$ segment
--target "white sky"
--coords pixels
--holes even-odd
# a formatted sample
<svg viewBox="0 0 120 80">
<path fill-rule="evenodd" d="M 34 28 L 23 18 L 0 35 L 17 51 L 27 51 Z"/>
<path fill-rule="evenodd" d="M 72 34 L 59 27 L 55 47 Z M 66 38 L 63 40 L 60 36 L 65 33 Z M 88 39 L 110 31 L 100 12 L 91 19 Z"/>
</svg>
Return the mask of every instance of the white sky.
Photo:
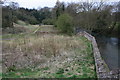
<svg viewBox="0 0 120 80">
<path fill-rule="evenodd" d="M 47 7 L 51 7 L 55 6 L 55 4 L 57 0 L 11 0 L 9 1 L 18 2 L 20 7 L 30 8 L 34 8 L 37 9 L 38 7 L 42 7 L 40 8 L 47 6 Z M 65 3 L 69 2 L 73 2 L 84 1 L 96 1 L 94 2 L 98 1 L 97 2 L 101 0 L 58 0 L 61 2 L 67 2 Z M 102 0 L 108 2 L 108 1 L 112 2 L 116 2 L 120 1 L 120 0 Z"/>
</svg>

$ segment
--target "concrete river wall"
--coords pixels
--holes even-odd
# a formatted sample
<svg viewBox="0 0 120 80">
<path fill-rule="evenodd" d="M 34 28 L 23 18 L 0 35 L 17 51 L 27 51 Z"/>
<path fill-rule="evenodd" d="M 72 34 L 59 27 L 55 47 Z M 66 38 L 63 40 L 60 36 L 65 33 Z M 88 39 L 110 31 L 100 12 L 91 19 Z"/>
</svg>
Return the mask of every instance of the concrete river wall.
<svg viewBox="0 0 120 80">
<path fill-rule="evenodd" d="M 107 65 L 103 59 L 102 58 L 99 50 L 98 47 L 95 37 L 84 31 L 81 32 L 80 32 L 76 35 L 80 35 L 85 37 L 92 42 L 93 47 L 93 51 L 95 62 L 97 77 L 99 79 L 103 78 L 102 79 L 102 80 L 105 79 L 106 80 L 106 78 L 109 80 L 114 79 L 112 78 L 116 79 L 119 79 L 120 73 L 119 74 L 120 70 L 118 70 L 110 71 L 108 67 L 107 66 Z"/>
</svg>

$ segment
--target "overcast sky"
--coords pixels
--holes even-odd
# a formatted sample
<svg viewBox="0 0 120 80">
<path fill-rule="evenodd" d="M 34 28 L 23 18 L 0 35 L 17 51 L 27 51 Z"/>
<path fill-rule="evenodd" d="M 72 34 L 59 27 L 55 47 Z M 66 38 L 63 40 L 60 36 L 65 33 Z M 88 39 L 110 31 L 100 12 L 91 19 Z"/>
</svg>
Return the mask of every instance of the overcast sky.
<svg viewBox="0 0 120 80">
<path fill-rule="evenodd" d="M 41 8 L 46 6 L 49 7 L 54 7 L 55 4 L 57 0 L 12 0 L 10 1 L 17 2 L 18 2 L 20 7 L 30 8 L 34 8 L 37 9 L 38 7 L 42 7 Z M 86 0 L 59 0 L 59 1 L 63 2 L 67 2 L 65 3 L 69 2 L 73 2 L 84 1 L 88 1 Z M 110 2 L 115 2 L 120 1 L 120 0 L 102 0 L 107 2 L 109 1 Z M 90 1 L 96 1 L 94 2 L 99 1 L 101 0 L 99 0 L 87 0 Z"/>
</svg>

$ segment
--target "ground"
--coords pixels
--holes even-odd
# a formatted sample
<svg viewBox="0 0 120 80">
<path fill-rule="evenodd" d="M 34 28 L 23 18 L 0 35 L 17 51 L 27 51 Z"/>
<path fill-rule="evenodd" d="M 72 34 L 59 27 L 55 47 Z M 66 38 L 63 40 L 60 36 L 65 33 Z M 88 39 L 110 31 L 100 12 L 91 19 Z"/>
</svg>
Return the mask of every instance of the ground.
<svg viewBox="0 0 120 80">
<path fill-rule="evenodd" d="M 2 46 L 3 54 L 3 78 L 48 78 L 95 78 L 96 76 L 96 74 L 94 60 L 91 42 L 86 39 L 85 37 L 81 36 L 75 36 L 77 35 L 70 36 L 62 34 L 50 33 L 48 32 L 54 32 L 52 31 L 58 32 L 52 29 L 54 29 L 53 26 L 49 25 L 50 26 L 44 26 L 32 25 L 24 24 L 23 22 L 19 21 L 18 24 L 14 24 L 17 25 L 21 25 L 27 29 L 27 32 L 18 34 L 7 34 L 3 35 L 3 39 L 2 43 L 3 47 Z M 48 33 L 42 33 L 41 31 L 45 32 L 46 31 Z"/>
</svg>

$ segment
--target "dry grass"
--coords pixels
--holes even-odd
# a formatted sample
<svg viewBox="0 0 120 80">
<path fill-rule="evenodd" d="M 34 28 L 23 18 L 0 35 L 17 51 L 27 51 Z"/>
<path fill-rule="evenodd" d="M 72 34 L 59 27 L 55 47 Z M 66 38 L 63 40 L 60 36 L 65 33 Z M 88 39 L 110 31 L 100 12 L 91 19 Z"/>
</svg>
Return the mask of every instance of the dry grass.
<svg viewBox="0 0 120 80">
<path fill-rule="evenodd" d="M 3 65 L 2 63 L 3 69 L 3 77 L 12 78 L 56 78 L 71 78 L 69 77 L 76 78 L 87 78 L 91 77 L 94 78 L 96 77 L 94 61 L 92 50 L 91 42 L 89 42 L 86 38 L 79 36 L 72 36 L 62 35 L 58 33 L 58 36 L 56 33 L 52 34 L 48 32 L 57 32 L 58 31 L 54 29 L 53 26 L 49 25 L 37 26 L 39 25 L 28 25 L 21 23 L 24 27 L 28 29 L 28 34 L 16 34 L 8 36 L 2 36 L 6 38 L 1 42 L 2 44 L 2 53 L 3 53 L 2 57 Z M 48 33 L 46 33 L 44 34 L 40 32 L 44 32 L 44 31 Z M 9 37 L 10 39 L 7 38 Z"/>
<path fill-rule="evenodd" d="M 59 35 L 60 36 L 56 35 L 43 35 L 43 36 L 27 37 L 22 38 L 8 41 L 3 41 L 3 52 L 4 58 L 2 59 L 6 59 L 4 61 L 6 62 L 5 65 L 6 68 L 13 66 L 13 65 L 19 68 L 19 66 L 21 67 L 30 66 L 30 65 L 32 66 L 37 64 L 38 63 L 43 63 L 48 60 L 46 60 L 41 58 L 38 58 L 42 56 L 43 56 L 47 58 L 51 58 L 53 55 L 54 57 L 60 55 L 62 53 L 66 52 L 75 51 L 73 50 L 77 48 L 80 49 L 84 49 L 85 47 L 85 46 L 82 41 L 78 40 L 77 39 L 76 37 L 72 37 Z M 28 62 L 28 60 L 33 62 L 29 63 L 31 62 Z M 19 64 L 16 64 L 17 63 Z M 27 65 L 24 65 L 25 64 Z"/>
</svg>

